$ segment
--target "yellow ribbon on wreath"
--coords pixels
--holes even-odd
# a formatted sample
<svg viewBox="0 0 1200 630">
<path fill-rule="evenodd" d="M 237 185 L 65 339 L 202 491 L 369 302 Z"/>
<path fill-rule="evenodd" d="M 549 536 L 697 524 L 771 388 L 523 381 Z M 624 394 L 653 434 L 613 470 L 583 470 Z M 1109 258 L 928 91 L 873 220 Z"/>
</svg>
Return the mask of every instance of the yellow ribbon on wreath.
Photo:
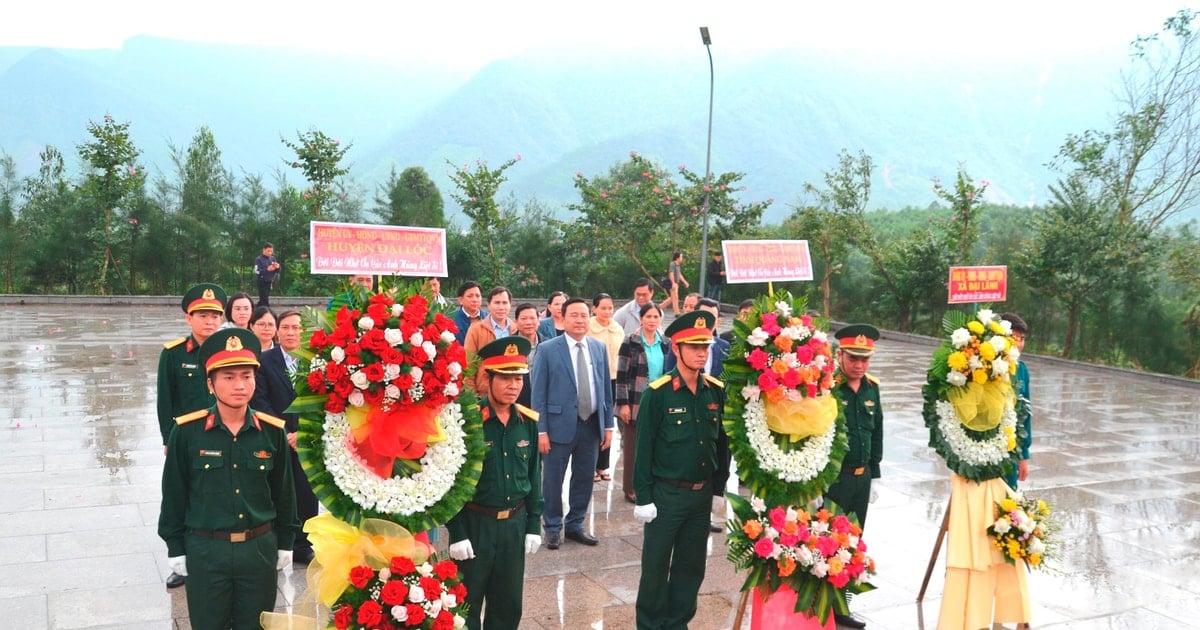
<svg viewBox="0 0 1200 630">
<path fill-rule="evenodd" d="M 379 519 L 364 519 L 362 527 L 358 528 L 339 520 L 327 512 L 305 521 L 304 528 L 312 545 L 316 563 L 309 568 L 307 576 L 308 588 L 316 593 L 319 601 L 326 606 L 332 606 L 349 585 L 349 575 L 352 568 L 365 564 L 376 570 L 390 565 L 391 559 L 398 556 L 409 557 L 417 566 L 426 561 L 431 553 L 428 545 L 415 539 L 409 531 L 395 523 Z"/>
<path fill-rule="evenodd" d="M 825 434 L 836 419 L 838 412 L 837 402 L 834 395 L 827 394 L 822 396 L 801 398 L 796 400 L 784 399 L 774 402 L 769 399 L 764 400 L 764 409 L 767 426 L 771 431 L 788 436 L 791 443 L 805 438 Z"/>
<path fill-rule="evenodd" d="M 999 426 L 1005 408 L 1015 404 L 1015 394 L 1008 379 L 1000 379 L 981 384 L 973 381 L 968 382 L 966 386 L 952 389 L 947 396 L 948 401 L 952 404 L 961 423 L 968 428 L 977 431 L 987 431 Z"/>
</svg>

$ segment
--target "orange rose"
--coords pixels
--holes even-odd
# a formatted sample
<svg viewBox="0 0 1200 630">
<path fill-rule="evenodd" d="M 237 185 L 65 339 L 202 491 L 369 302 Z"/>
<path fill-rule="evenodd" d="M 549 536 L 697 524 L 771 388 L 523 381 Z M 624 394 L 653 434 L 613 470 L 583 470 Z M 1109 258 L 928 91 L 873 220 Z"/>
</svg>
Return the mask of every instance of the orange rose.
<svg viewBox="0 0 1200 630">
<path fill-rule="evenodd" d="M 771 366 L 772 371 L 777 374 L 781 376 L 788 372 L 790 368 L 782 359 L 776 359 Z"/>
<path fill-rule="evenodd" d="M 796 535 L 798 532 L 798 524 L 794 521 L 787 521 L 785 524 L 781 533 L 788 535 Z"/>
<path fill-rule="evenodd" d="M 743 525 L 742 530 L 747 536 L 751 540 L 757 539 L 763 531 L 763 525 L 756 519 L 747 520 Z"/>
<path fill-rule="evenodd" d="M 817 520 L 821 522 L 828 522 L 832 516 L 832 513 L 828 510 L 822 507 L 818 512 L 816 516 Z"/>
<path fill-rule="evenodd" d="M 791 352 L 794 342 L 791 338 L 784 335 L 778 335 L 774 341 L 774 345 L 783 352 Z"/>
<path fill-rule="evenodd" d="M 836 575 L 840 573 L 844 570 L 844 562 L 839 558 L 835 556 L 829 559 L 828 562 L 829 567 L 827 572 L 831 575 Z"/>
<path fill-rule="evenodd" d="M 785 389 L 781 386 L 778 386 L 766 392 L 766 397 L 769 402 L 776 403 L 780 402 L 785 399 L 786 395 Z"/>
<path fill-rule="evenodd" d="M 796 569 L 796 563 L 789 557 L 785 556 L 781 556 L 777 561 L 778 570 L 781 577 L 786 577 L 791 575 Z"/>
</svg>

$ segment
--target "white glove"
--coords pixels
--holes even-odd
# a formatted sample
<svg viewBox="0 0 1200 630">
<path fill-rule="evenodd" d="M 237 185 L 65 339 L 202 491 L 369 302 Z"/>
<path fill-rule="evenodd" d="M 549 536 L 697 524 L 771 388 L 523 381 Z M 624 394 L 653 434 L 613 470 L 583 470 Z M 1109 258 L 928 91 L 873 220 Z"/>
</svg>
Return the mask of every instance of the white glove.
<svg viewBox="0 0 1200 630">
<path fill-rule="evenodd" d="M 808 502 L 808 508 L 810 512 L 815 512 L 822 508 L 824 504 L 824 496 L 818 496 Z"/>
<path fill-rule="evenodd" d="M 877 489 L 876 491 L 873 487 L 872 489 L 869 498 L 869 503 L 875 503 L 878 497 Z"/>
<path fill-rule="evenodd" d="M 283 570 L 287 568 L 292 564 L 293 556 L 293 552 L 290 550 L 281 550 L 283 549 L 277 551 L 277 564 L 276 566 L 277 570 Z"/>
<path fill-rule="evenodd" d="M 655 519 L 657 515 L 657 509 L 655 504 L 651 503 L 646 505 L 636 505 L 634 509 L 634 518 L 641 523 L 649 523 Z"/>
<path fill-rule="evenodd" d="M 475 553 L 471 542 L 468 538 L 463 540 L 449 545 L 449 554 L 452 559 L 460 561 L 475 558 Z"/>
<path fill-rule="evenodd" d="M 725 511 L 725 498 L 722 496 L 714 496 L 712 497 L 711 508 L 711 513 L 719 515 L 724 515 Z"/>
<path fill-rule="evenodd" d="M 540 535 L 532 534 L 527 534 L 525 538 L 525 553 L 531 555 L 537 552 L 542 543 L 542 538 Z"/>
<path fill-rule="evenodd" d="M 186 577 L 188 575 L 187 568 L 186 555 L 181 555 L 183 556 L 168 557 L 167 562 L 168 566 L 171 570 L 171 571 L 180 576 Z"/>
</svg>

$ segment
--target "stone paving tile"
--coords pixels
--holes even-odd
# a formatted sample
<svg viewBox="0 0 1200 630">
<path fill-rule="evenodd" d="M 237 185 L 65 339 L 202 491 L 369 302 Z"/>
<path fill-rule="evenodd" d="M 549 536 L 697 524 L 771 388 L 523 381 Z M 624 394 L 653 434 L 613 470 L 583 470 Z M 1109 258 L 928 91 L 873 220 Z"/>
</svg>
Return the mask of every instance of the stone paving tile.
<svg viewBox="0 0 1200 630">
<path fill-rule="evenodd" d="M 58 628 L 189 629 L 183 589 L 165 590 L 165 548 L 156 536 L 162 455 L 154 411 L 154 372 L 161 344 L 187 330 L 177 306 L 89 307 L 85 318 L 70 307 L 0 307 L 0 376 L 8 384 L 0 398 L 0 628 Z M 1029 489 L 1056 505 L 1063 543 L 1051 572 L 1033 573 L 1030 579 L 1035 628 L 1138 629 L 1200 627 L 1200 457 L 1200 397 L 1197 388 L 1031 356 L 1035 437 Z M 877 590 L 854 599 L 854 609 L 876 630 L 935 629 L 943 581 L 941 562 L 934 569 L 924 603 L 915 601 L 948 497 L 948 473 L 928 446 L 919 397 L 932 343 L 918 339 L 902 341 L 885 336 L 871 370 L 882 379 L 886 422 L 883 473 L 865 537 L 879 567 Z M 594 549 L 567 541 L 557 552 L 544 549 L 527 560 L 524 628 L 632 628 L 642 532 L 621 494 L 619 470 L 614 465 L 614 481 L 597 483 L 586 528 L 602 540 Z M 734 622 L 742 578 L 725 559 L 724 534 L 711 536 L 708 568 L 693 629 L 730 628 Z M 305 590 L 303 571 L 280 574 L 277 608 L 285 611 Z M 613 444 L 613 463 L 619 462 L 620 443 Z"/>
</svg>

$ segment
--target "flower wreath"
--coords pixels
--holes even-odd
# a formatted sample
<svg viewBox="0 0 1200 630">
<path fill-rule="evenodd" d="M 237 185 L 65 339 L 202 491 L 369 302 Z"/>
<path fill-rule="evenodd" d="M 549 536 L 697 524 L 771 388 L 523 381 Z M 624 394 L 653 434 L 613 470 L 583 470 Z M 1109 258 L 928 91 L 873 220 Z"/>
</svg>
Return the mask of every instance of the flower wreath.
<svg viewBox="0 0 1200 630">
<path fill-rule="evenodd" d="M 805 297 L 794 298 L 785 290 L 758 299 L 749 315 L 733 323 L 734 340 L 722 373 L 728 395 L 723 421 L 739 476 L 755 496 L 761 497 L 769 504 L 802 504 L 822 494 L 839 477 L 841 462 L 848 448 L 844 412 L 832 392 L 834 364 L 827 336 L 807 314 Z"/>
<path fill-rule="evenodd" d="M 1002 320 L 989 309 L 981 309 L 974 318 L 960 311 L 947 312 L 942 324 L 949 337 L 934 352 L 923 390 L 925 423 L 930 431 L 930 444 L 955 474 L 976 482 L 1003 476 L 1014 468 L 1017 461 L 1017 403 L 1010 381 L 1017 368 L 1020 353 L 1012 341 L 1010 323 Z"/>
<path fill-rule="evenodd" d="M 419 285 L 387 289 L 374 294 L 356 285 L 332 300 L 329 310 L 306 309 L 302 315 L 306 330 L 298 356 L 297 397 L 288 411 L 300 414 L 296 451 L 315 494 L 337 519 L 356 525 L 369 518 L 388 520 L 414 532 L 430 530 L 452 518 L 473 497 L 486 450 L 482 432 L 482 419 L 473 393 L 461 387 L 467 363 L 466 352 L 455 339 L 456 324 L 419 294 Z"/>
</svg>

